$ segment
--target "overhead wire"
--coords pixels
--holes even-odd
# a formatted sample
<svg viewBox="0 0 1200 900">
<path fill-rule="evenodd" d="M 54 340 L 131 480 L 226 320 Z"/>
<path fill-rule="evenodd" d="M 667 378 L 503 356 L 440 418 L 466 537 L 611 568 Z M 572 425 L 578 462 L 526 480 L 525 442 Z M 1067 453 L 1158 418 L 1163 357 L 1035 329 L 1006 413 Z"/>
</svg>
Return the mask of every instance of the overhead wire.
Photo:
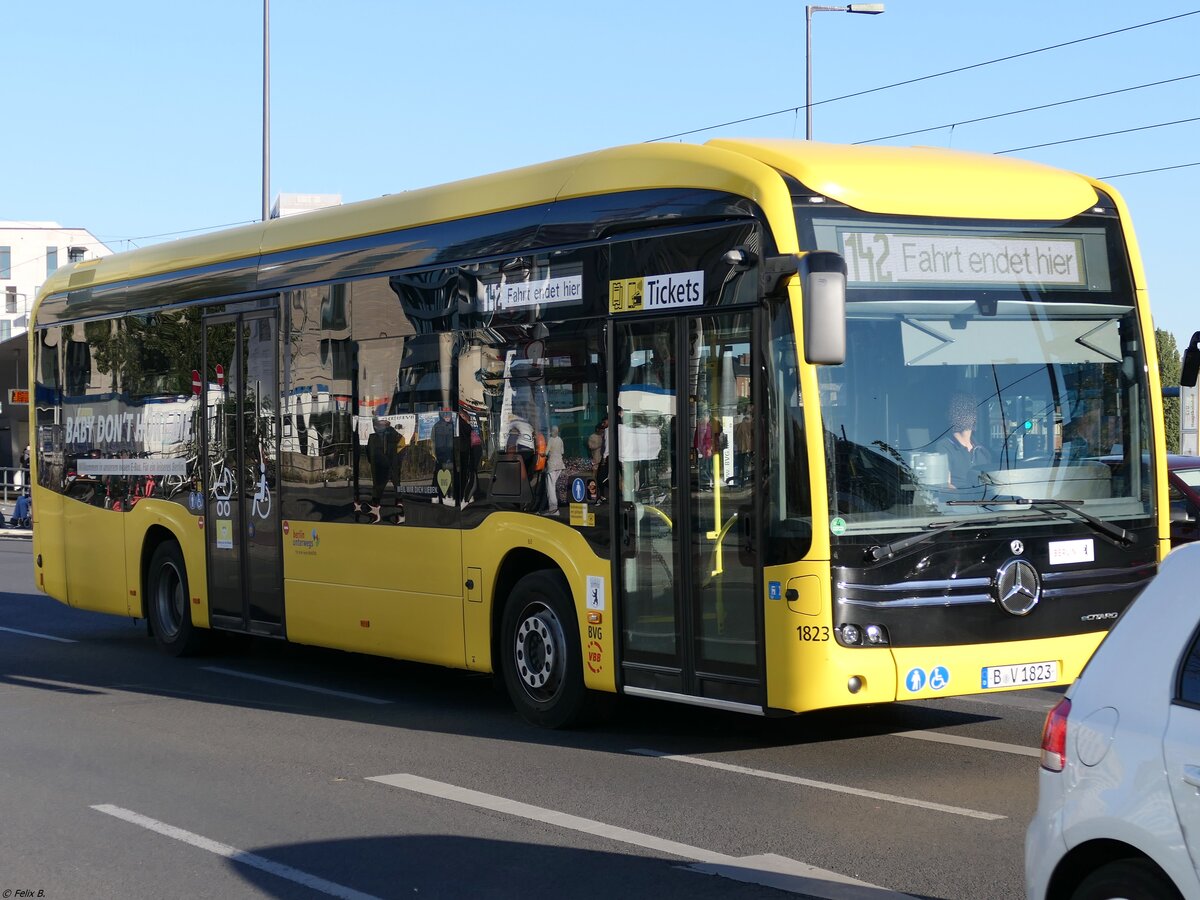
<svg viewBox="0 0 1200 900">
<path fill-rule="evenodd" d="M 1200 14 L 1198 9 L 1105 32 L 926 75 L 887 84 L 817 101 L 812 106 L 822 105 L 967 71 L 1131 31 Z M 1163 85 L 1200 77 L 1200 72 L 1182 76 L 976 118 L 853 142 L 857 144 L 864 144 L 986 121 Z M 1200 117 L 1169 122 L 996 151 L 997 155 L 1052 146 L 1197 121 Z M 789 113 L 797 114 L 804 104 L 761 114 L 730 120 L 717 124 L 649 139 L 645 143 L 674 139 L 720 128 Z M 137 241 L 199 233 L 260 221 L 256 219 L 162 233 L 124 238 L 97 239 L 96 243 L 117 242 L 136 245 Z M 1110 179 L 1197 166 L 1197 162 L 1128 172 L 1103 177 Z"/>
<path fill-rule="evenodd" d="M 985 61 L 875 87 L 813 102 L 811 106 L 823 105 L 932 79 L 975 69 L 1081 43 L 1179 19 L 1200 14 L 1200 9 L 1190 11 L 1114 30 Z M 680 132 L 650 139 L 644 142 L 649 143 L 683 137 L 728 126 L 771 117 L 795 111 L 805 106 L 801 104 L 762 114 L 740 118 L 712 125 Z"/>
<path fill-rule="evenodd" d="M 124 238 L 118 237 L 102 238 L 93 234 L 93 240 L 89 241 L 81 240 L 73 240 L 70 245 L 82 247 L 103 247 L 110 250 L 109 244 L 114 243 L 133 244 L 136 249 L 136 242 L 145 240 L 208 232 L 221 229 L 260 222 L 260 218 L 216 225 L 156 234 Z M 27 257 L 10 265 L 10 271 L 16 270 L 45 263 L 48 257 L 48 252 Z M 63 230 L 74 230 L 68 228 Z"/>
<path fill-rule="evenodd" d="M 1200 121 L 1200 116 L 1172 121 L 1101 133 L 1013 148 L 992 152 L 997 155 L 1084 141 L 1099 138 L 1148 130 L 1193 122 Z"/>
<path fill-rule="evenodd" d="M 205 226 L 201 228 L 187 228 L 174 232 L 163 232 L 159 234 L 141 234 L 128 238 L 118 238 L 96 239 L 97 242 L 112 241 L 123 241 L 127 244 L 131 244 L 135 241 L 147 241 L 159 238 L 173 238 L 177 235 L 184 234 L 198 234 L 204 232 L 213 232 L 219 228 L 234 228 L 263 221 L 258 218 L 247 218 L 239 222 L 228 222 L 214 226 Z"/>
<path fill-rule="evenodd" d="M 1054 102 L 939 125 L 852 142 L 857 145 L 867 144 L 875 142 L 962 126 L 1020 114 L 1052 108 L 1085 101 L 1163 85 L 1200 77 L 1200 72 L 1177 77 Z"/>
<path fill-rule="evenodd" d="M 1197 166 L 1200 166 L 1200 161 L 1148 169 L 1111 175 L 1100 176 L 1100 180 L 1108 181 L 1119 178 L 1172 170 Z"/>
</svg>

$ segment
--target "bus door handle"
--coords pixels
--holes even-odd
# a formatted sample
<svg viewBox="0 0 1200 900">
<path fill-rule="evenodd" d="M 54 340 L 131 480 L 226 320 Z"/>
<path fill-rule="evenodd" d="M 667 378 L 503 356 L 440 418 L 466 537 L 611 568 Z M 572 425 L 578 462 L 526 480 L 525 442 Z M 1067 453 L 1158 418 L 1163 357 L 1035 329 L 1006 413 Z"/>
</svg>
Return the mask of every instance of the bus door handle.
<svg viewBox="0 0 1200 900">
<path fill-rule="evenodd" d="M 621 506 L 620 521 L 620 542 L 622 557 L 632 557 L 636 555 L 636 543 L 634 530 L 636 510 L 635 504 L 631 502 L 623 502 Z"/>
</svg>

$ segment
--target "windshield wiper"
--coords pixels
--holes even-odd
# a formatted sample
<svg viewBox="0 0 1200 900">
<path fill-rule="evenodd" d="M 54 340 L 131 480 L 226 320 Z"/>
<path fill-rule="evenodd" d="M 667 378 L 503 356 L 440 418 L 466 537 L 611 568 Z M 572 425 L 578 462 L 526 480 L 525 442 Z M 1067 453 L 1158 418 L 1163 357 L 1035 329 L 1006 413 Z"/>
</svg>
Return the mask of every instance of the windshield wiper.
<svg viewBox="0 0 1200 900">
<path fill-rule="evenodd" d="M 942 522 L 933 522 L 928 524 L 925 531 L 881 545 L 870 546 L 865 552 L 865 557 L 868 562 L 876 562 L 893 557 L 899 552 L 926 541 L 946 531 L 965 526 L 986 527 L 1014 522 L 1035 521 L 1042 521 L 1048 517 L 1059 518 L 1047 510 L 1035 514 L 1015 515 L 1000 515 L 983 519 L 960 519 Z M 999 502 L 994 500 L 973 502 L 978 505 Z M 964 506 L 974 501 L 962 501 Z"/>
<path fill-rule="evenodd" d="M 1075 515 L 1088 524 L 1096 531 L 1107 537 L 1120 546 L 1127 547 L 1136 543 L 1138 539 L 1136 534 L 1116 525 L 1101 520 L 1079 508 L 1085 502 L 1081 500 L 1068 500 L 1049 498 L 1006 498 L 1003 502 L 1007 504 L 1029 506 L 1036 508 L 1056 508 L 1065 510 Z M 996 503 L 995 500 L 978 501 L 974 500 L 950 500 L 947 505 L 986 505 Z"/>
</svg>

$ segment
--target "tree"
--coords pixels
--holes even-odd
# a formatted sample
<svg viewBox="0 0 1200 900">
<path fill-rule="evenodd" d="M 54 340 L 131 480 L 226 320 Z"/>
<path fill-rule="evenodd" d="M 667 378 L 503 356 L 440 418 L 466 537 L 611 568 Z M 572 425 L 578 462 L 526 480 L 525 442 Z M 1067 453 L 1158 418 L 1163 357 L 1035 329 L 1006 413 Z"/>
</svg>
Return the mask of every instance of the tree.
<svg viewBox="0 0 1200 900">
<path fill-rule="evenodd" d="M 1181 369 L 1181 357 L 1174 335 L 1163 329 L 1155 329 L 1155 336 L 1161 381 L 1164 388 L 1179 385 Z M 1167 452 L 1178 453 L 1180 434 L 1180 399 L 1174 398 L 1164 398 L 1164 421 Z"/>
<path fill-rule="evenodd" d="M 116 320 L 101 320 L 84 324 L 85 335 L 97 373 L 111 376 L 113 391 L 133 399 L 191 394 L 192 371 L 204 371 L 200 356 L 202 332 L 201 309 L 193 307 L 183 310 L 130 316 Z M 214 365 L 219 362 L 232 369 L 235 334 L 234 325 L 208 327 L 206 335 L 209 365 L 206 377 L 211 377 Z"/>
</svg>

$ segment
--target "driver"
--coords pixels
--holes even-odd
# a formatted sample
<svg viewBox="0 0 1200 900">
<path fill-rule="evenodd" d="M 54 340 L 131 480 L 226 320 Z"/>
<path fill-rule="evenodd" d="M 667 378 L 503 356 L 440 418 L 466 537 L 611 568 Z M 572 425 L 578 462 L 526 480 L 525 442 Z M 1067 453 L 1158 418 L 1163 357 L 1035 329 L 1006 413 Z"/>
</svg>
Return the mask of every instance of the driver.
<svg viewBox="0 0 1200 900">
<path fill-rule="evenodd" d="M 938 443 L 938 451 L 947 455 L 949 474 L 948 486 L 952 489 L 964 489 L 978 485 L 978 472 L 991 464 L 990 454 L 986 448 L 975 441 L 973 437 L 977 419 L 977 403 L 972 395 L 959 392 L 951 396 L 948 410 L 949 432 Z"/>
</svg>

